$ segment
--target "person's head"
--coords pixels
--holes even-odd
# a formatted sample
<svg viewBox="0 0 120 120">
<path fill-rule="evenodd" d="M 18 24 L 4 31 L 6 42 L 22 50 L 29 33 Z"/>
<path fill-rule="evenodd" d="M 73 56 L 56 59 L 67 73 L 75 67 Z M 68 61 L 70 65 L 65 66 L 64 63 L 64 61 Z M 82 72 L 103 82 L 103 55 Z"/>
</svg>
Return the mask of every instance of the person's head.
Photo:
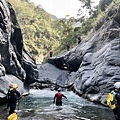
<svg viewBox="0 0 120 120">
<path fill-rule="evenodd" d="M 13 84 L 11 84 L 10 83 L 9 88 L 10 91 L 13 90 Z"/>
<path fill-rule="evenodd" d="M 10 83 L 9 88 L 12 88 L 13 86 L 13 84 L 11 84 Z"/>
<path fill-rule="evenodd" d="M 61 90 L 61 88 L 58 88 L 58 92 L 62 91 Z"/>
<path fill-rule="evenodd" d="M 120 90 L 120 82 L 116 82 L 115 84 L 114 82 L 114 87 L 116 90 Z"/>
</svg>

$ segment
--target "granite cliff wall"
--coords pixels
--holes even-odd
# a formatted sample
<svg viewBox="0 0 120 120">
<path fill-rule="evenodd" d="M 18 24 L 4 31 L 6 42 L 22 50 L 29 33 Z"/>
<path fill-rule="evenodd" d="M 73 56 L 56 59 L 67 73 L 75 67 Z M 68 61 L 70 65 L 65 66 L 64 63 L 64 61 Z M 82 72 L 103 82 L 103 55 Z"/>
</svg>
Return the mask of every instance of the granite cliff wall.
<svg viewBox="0 0 120 120">
<path fill-rule="evenodd" d="M 21 32 L 21 30 L 17 21 L 15 13 L 12 7 L 9 3 L 4 0 L 1 0 L 0 3 L 0 98 L 3 98 L 7 92 L 10 83 L 16 83 L 18 84 L 18 88 L 21 93 L 28 91 L 28 88 L 29 84 L 34 82 L 37 78 L 38 74 L 37 67 L 34 60 L 30 54 L 25 50 L 23 44 L 23 40 Z"/>
</svg>

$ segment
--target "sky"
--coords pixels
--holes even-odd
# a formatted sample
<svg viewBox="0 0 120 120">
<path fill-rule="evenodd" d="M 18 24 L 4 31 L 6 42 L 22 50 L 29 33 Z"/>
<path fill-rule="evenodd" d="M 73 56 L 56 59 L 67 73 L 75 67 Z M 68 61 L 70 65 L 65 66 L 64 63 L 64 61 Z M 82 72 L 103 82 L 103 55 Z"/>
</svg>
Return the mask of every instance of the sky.
<svg viewBox="0 0 120 120">
<path fill-rule="evenodd" d="M 76 18 L 77 16 L 78 10 L 80 7 L 80 1 L 76 0 L 30 0 L 30 1 L 35 3 L 35 5 L 41 5 L 45 11 L 56 16 L 58 18 L 63 18 L 67 15 L 71 15 L 69 16 L 74 17 Z M 96 3 L 94 4 L 98 4 L 99 2 L 99 0 L 92 0 Z"/>
</svg>

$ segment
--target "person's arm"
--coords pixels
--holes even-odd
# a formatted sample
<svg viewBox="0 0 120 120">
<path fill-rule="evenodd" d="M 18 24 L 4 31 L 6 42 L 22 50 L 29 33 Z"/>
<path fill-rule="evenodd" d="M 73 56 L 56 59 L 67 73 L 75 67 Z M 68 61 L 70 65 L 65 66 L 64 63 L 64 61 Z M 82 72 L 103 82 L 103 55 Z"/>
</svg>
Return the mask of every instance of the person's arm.
<svg viewBox="0 0 120 120">
<path fill-rule="evenodd" d="M 17 91 L 16 90 L 17 97 L 17 101 L 18 103 L 21 98 L 21 96 L 19 92 Z"/>
<path fill-rule="evenodd" d="M 67 99 L 67 98 L 64 94 L 63 97 Z"/>
<path fill-rule="evenodd" d="M 117 99 L 120 99 L 120 93 L 117 93 L 116 96 Z"/>
<path fill-rule="evenodd" d="M 56 93 L 53 100 L 53 103 L 55 103 L 56 95 Z"/>
</svg>

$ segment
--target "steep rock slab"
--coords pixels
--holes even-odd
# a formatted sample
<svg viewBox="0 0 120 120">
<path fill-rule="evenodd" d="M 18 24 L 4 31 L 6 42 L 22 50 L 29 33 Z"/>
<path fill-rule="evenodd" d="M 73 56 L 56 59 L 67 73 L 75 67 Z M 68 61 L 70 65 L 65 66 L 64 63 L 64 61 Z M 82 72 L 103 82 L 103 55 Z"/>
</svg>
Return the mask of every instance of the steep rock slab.
<svg viewBox="0 0 120 120">
<path fill-rule="evenodd" d="M 68 71 L 64 70 L 61 70 L 51 64 L 47 63 L 40 65 L 38 65 L 37 64 L 39 73 L 38 82 L 39 82 L 43 83 L 41 82 L 48 83 L 53 83 L 53 86 L 55 84 L 59 85 L 63 87 L 64 87 L 68 84 L 66 83 L 68 80 Z"/>
</svg>

